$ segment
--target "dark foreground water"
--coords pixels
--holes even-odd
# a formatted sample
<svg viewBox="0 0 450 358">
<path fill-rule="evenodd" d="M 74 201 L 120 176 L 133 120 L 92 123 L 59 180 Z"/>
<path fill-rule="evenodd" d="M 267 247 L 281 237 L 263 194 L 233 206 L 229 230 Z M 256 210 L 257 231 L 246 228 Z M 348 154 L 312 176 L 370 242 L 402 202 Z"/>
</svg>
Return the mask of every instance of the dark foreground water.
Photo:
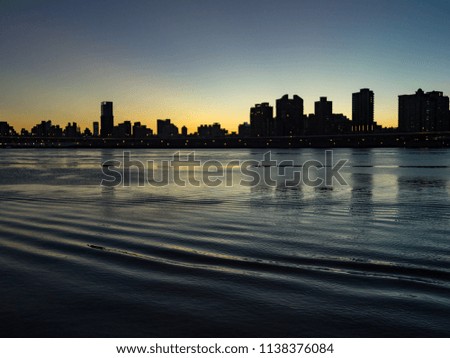
<svg viewBox="0 0 450 358">
<path fill-rule="evenodd" d="M 263 337 L 326 337 L 437 337 L 450 335 L 450 150 L 407 150 L 403 149 L 335 150 L 334 157 L 349 159 L 343 175 L 349 184 L 315 188 L 303 185 L 291 189 L 279 182 L 274 187 L 262 184 L 256 186 L 180 187 L 172 183 L 167 186 L 100 187 L 102 161 L 123 155 L 117 150 L 1 150 L 0 164 L 0 337 Z M 224 163 L 233 159 L 261 159 L 265 150 L 204 150 L 197 152 L 198 158 L 219 160 Z M 273 159 L 293 159 L 298 165 L 309 159 L 324 160 L 324 150 L 273 150 Z M 170 159 L 172 150 L 132 150 L 132 157 L 144 159 Z M 234 180 L 243 176 L 233 171 Z"/>
</svg>

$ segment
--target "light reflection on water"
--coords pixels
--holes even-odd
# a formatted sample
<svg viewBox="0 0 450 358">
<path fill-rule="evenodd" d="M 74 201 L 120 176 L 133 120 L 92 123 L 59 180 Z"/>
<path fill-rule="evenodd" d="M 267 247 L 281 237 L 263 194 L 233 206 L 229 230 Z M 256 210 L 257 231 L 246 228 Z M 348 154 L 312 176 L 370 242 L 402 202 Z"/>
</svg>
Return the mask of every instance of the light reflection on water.
<svg viewBox="0 0 450 358">
<path fill-rule="evenodd" d="M 450 150 L 373 149 L 369 150 L 340 149 L 334 151 L 335 159 L 348 159 L 343 175 L 348 184 L 314 188 L 304 185 L 290 187 L 281 182 L 276 185 L 199 187 L 162 186 L 100 187 L 102 163 L 109 159 L 120 159 L 123 151 L 115 150 L 3 150 L 0 160 L 0 268 L 0 294 L 2 298 L 0 332 L 2 336 L 90 336 L 94 337 L 235 336 L 448 336 L 450 324 L 447 316 L 450 306 Z M 195 152 L 199 160 L 262 160 L 265 150 L 200 150 Z M 314 149 L 272 151 L 273 158 L 301 163 L 312 159 L 323 160 L 325 151 Z M 172 159 L 173 150 L 132 150 L 133 157 L 144 161 Z M 237 182 L 243 176 L 235 169 L 232 176 Z"/>
</svg>

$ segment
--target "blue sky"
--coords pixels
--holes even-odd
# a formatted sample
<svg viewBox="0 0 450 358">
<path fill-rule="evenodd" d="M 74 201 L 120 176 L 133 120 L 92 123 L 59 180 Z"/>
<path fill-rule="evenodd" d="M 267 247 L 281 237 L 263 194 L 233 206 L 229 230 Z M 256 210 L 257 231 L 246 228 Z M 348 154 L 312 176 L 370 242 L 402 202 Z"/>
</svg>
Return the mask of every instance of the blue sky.
<svg viewBox="0 0 450 358">
<path fill-rule="evenodd" d="M 375 120 L 386 126 L 397 125 L 397 95 L 412 93 L 420 87 L 426 90 L 440 90 L 450 94 L 450 1 L 372 1 L 284 0 L 278 1 L 152 0 L 106 1 L 38 0 L 32 1 L 0 0 L 0 120 L 6 120 L 18 128 L 29 128 L 36 122 L 49 119 L 64 125 L 69 121 L 76 121 L 84 127 L 98 119 L 100 100 L 114 100 L 116 121 L 139 120 L 154 128 L 156 118 L 172 118 L 177 125 L 186 124 L 192 132 L 199 124 L 219 121 L 228 129 L 235 130 L 238 124 L 248 120 L 250 105 L 265 101 L 272 103 L 286 93 L 300 95 L 305 101 L 305 112 L 313 112 L 313 104 L 321 95 L 333 100 L 335 112 L 351 115 L 351 93 L 365 87 L 375 90 Z"/>
</svg>

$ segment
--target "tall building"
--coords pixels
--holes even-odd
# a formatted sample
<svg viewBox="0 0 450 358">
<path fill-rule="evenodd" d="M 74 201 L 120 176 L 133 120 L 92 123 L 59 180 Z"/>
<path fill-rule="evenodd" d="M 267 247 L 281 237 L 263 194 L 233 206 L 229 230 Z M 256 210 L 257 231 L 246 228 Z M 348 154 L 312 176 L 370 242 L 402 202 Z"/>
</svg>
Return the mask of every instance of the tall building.
<svg viewBox="0 0 450 358">
<path fill-rule="evenodd" d="M 157 133 L 158 137 L 163 138 L 170 138 L 178 135 L 178 128 L 173 124 L 172 124 L 170 119 L 164 119 L 166 120 L 158 119 L 157 122 Z"/>
<path fill-rule="evenodd" d="M 353 93 L 352 98 L 352 128 L 353 132 L 372 132 L 375 130 L 376 124 L 374 120 L 374 92 L 367 88 L 359 90 L 361 92 Z"/>
<path fill-rule="evenodd" d="M 111 137 L 113 134 L 114 125 L 113 106 L 113 102 L 102 102 L 101 105 L 101 137 Z"/>
<path fill-rule="evenodd" d="M 399 124 L 399 130 L 403 132 L 425 132 L 446 131 L 450 131 L 449 101 L 449 97 L 443 95 L 443 92 L 434 91 L 426 93 L 420 88 L 415 94 L 409 95 L 400 95 L 399 98 L 398 116 Z"/>
<path fill-rule="evenodd" d="M 276 129 L 276 134 L 280 136 L 293 136 L 304 135 L 305 130 L 305 126 L 304 109 L 303 99 L 295 94 L 291 100 L 287 94 L 281 98 L 276 100 L 276 119 L 275 123 Z"/>
<path fill-rule="evenodd" d="M 94 122 L 93 123 L 93 136 L 98 137 L 99 135 L 99 123 L 100 122 L 96 121 Z"/>
<path fill-rule="evenodd" d="M 274 130 L 273 109 L 267 102 L 264 102 L 256 105 L 250 109 L 250 117 L 251 135 L 255 137 L 267 137 L 272 135 Z"/>
<path fill-rule="evenodd" d="M 307 135 L 337 135 L 351 132 L 351 121 L 347 117 L 342 114 L 333 114 L 333 108 L 332 101 L 328 101 L 327 97 L 320 97 L 320 100 L 315 102 L 315 113 L 310 115 L 307 120 L 307 125 L 305 130 Z"/>
<path fill-rule="evenodd" d="M 320 97 L 320 100 L 315 102 L 315 115 L 317 119 L 321 119 L 325 120 L 325 119 L 330 117 L 333 113 L 332 105 L 332 101 L 328 101 L 326 97 Z"/>
</svg>

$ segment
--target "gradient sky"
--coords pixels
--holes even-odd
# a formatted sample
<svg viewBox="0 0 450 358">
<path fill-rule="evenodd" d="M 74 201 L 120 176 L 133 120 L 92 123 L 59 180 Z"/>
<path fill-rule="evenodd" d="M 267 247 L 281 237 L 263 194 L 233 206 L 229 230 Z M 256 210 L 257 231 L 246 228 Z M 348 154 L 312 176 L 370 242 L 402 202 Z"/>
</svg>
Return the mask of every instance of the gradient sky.
<svg viewBox="0 0 450 358">
<path fill-rule="evenodd" d="M 192 132 L 200 124 L 219 122 L 228 130 L 236 130 L 238 124 L 249 120 L 249 108 L 256 103 L 268 101 L 275 106 L 275 99 L 285 94 L 299 94 L 305 101 L 305 113 L 313 112 L 314 101 L 323 95 L 333 101 L 335 113 L 343 113 L 351 117 L 351 93 L 368 86 L 375 92 L 375 119 L 384 126 L 397 126 L 397 95 L 413 93 L 420 87 L 426 91 L 439 90 L 450 95 L 450 1 L 383 0 L 373 1 L 357 0 L 241 0 L 237 1 L 199 0 L 107 0 L 76 1 L 68 0 L 0 0 L 0 121 L 7 121 L 18 130 L 23 127 L 30 129 L 35 123 L 49 119 L 58 124 L 76 121 L 84 128 L 99 119 L 100 101 L 114 100 L 116 123 L 127 120 L 140 121 L 155 129 L 156 118 L 170 118 L 180 127 L 185 123 Z"/>
</svg>

